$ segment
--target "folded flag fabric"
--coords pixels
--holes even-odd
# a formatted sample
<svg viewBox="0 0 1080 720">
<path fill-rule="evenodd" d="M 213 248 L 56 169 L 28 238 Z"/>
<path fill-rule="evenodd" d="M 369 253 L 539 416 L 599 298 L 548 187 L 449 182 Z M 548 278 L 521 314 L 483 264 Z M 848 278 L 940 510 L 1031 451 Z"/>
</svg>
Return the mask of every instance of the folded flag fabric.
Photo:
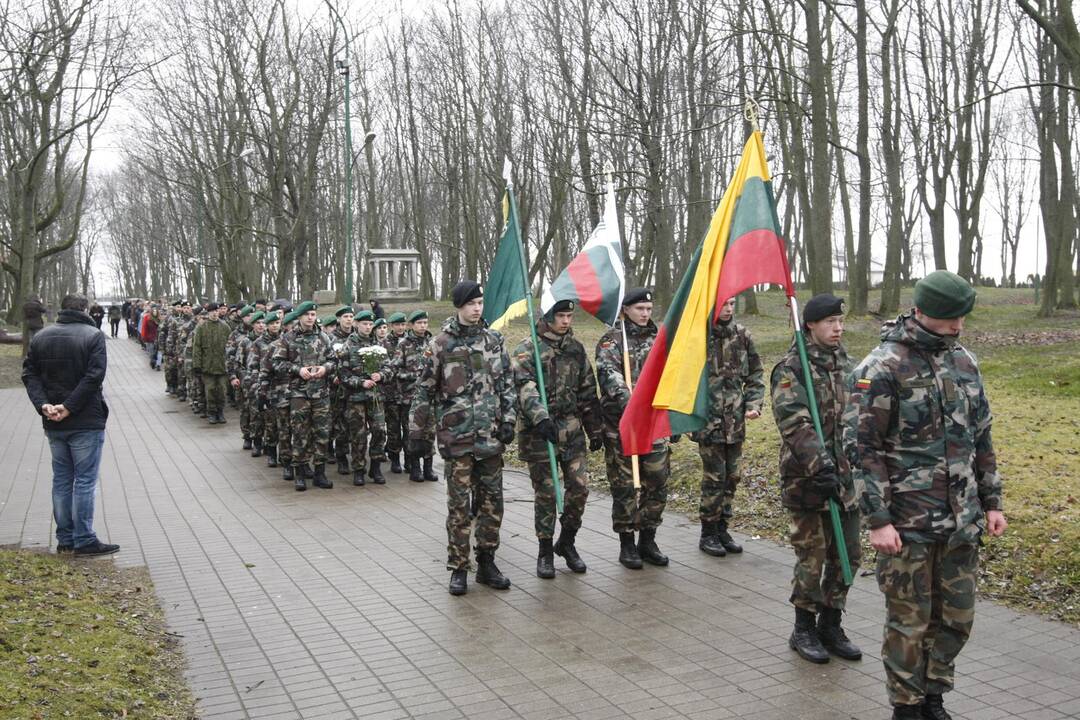
<svg viewBox="0 0 1080 720">
<path fill-rule="evenodd" d="M 504 229 L 484 289 L 484 305 L 483 318 L 492 329 L 501 330 L 513 319 L 524 316 L 528 313 L 528 302 L 525 278 L 526 271 L 518 228 L 517 209 L 512 193 L 512 187 L 508 186 L 503 198 Z"/>
</svg>

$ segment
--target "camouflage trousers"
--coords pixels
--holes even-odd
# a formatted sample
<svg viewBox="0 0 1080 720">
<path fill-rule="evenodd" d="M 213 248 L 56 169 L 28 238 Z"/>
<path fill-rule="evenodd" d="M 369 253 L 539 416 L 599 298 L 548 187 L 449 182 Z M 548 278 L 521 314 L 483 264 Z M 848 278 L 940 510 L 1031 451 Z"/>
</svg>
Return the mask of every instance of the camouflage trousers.
<svg viewBox="0 0 1080 720">
<path fill-rule="evenodd" d="M 257 390 L 251 386 L 243 387 L 243 392 L 244 404 L 242 408 L 241 416 L 242 422 L 245 412 L 248 419 L 248 432 L 244 435 L 254 441 L 262 442 L 265 431 L 265 420 L 263 412 L 259 409 L 260 401 Z"/>
<path fill-rule="evenodd" d="M 888 694 L 892 705 L 911 705 L 921 703 L 926 694 L 940 694 L 952 690 L 954 681 L 954 663 L 969 637 L 974 622 L 974 606 L 978 561 L 978 547 L 973 544 L 960 544 L 951 548 L 945 543 L 910 543 L 906 541 L 898 555 L 878 554 L 876 573 L 879 586 L 886 599 L 886 619 L 882 652 Z"/>
<path fill-rule="evenodd" d="M 250 439 L 254 436 L 251 433 L 251 417 L 246 390 L 241 382 L 241 386 L 234 388 L 235 399 L 238 405 L 240 430 L 244 439 Z"/>
<path fill-rule="evenodd" d="M 408 437 L 409 427 L 409 412 L 410 408 L 409 403 L 385 402 L 385 411 L 387 435 L 386 449 L 391 455 L 395 455 L 403 450 Z"/>
<path fill-rule="evenodd" d="M 181 358 L 174 359 L 176 372 L 175 375 L 174 387 L 178 393 L 186 395 L 188 390 L 189 382 L 187 367 Z"/>
<path fill-rule="evenodd" d="M 282 465 L 291 464 L 292 456 L 290 404 L 280 404 L 276 406 L 272 406 L 267 409 L 267 428 L 264 439 L 264 444 L 276 446 L 278 463 Z"/>
<path fill-rule="evenodd" d="M 209 415 L 224 410 L 226 398 L 227 378 L 225 374 L 203 374 L 202 379 L 202 384 L 204 388 L 206 409 Z"/>
<path fill-rule="evenodd" d="M 445 460 L 445 474 L 447 485 L 447 499 L 448 569 L 453 570 L 469 567 L 470 532 L 475 521 L 476 553 L 496 551 L 499 545 L 499 533 L 504 511 L 502 478 L 503 460 L 501 455 L 477 460 L 472 454 L 461 457 L 451 458 Z M 472 513 L 474 505 L 477 513 L 474 520 Z"/>
<path fill-rule="evenodd" d="M 292 464 L 304 466 L 308 464 L 317 465 L 325 463 L 330 433 L 330 402 L 328 397 L 311 399 L 311 398 L 291 398 L 289 407 L 290 439 Z"/>
<path fill-rule="evenodd" d="M 790 601 L 796 607 L 817 613 L 826 608 L 844 610 L 848 589 L 844 582 L 835 537 L 829 512 L 805 512 L 789 510 L 790 522 L 789 528 L 790 540 L 796 555 Z M 860 528 L 860 516 L 858 510 L 848 512 L 841 510 L 840 516 L 842 528 L 852 573 L 857 573 L 861 557 L 859 532 Z"/>
<path fill-rule="evenodd" d="M 604 439 L 606 468 L 612 499 L 612 518 L 613 528 L 616 533 L 637 531 L 641 529 L 654 529 L 660 526 L 667 501 L 667 482 L 670 472 L 670 451 L 667 447 L 660 451 L 638 456 L 640 489 L 636 491 L 633 484 L 632 458 L 622 454 L 618 439 L 606 435 Z"/>
<path fill-rule="evenodd" d="M 382 405 L 374 400 L 367 400 L 358 402 L 349 402 L 346 414 L 348 429 L 348 439 L 351 446 L 351 466 L 356 472 L 365 468 L 365 454 L 370 461 L 385 461 L 385 422 Z"/>
<path fill-rule="evenodd" d="M 338 394 L 336 387 L 331 402 L 332 424 L 331 437 L 334 443 L 335 454 L 338 458 L 348 456 L 350 447 L 350 430 L 347 416 L 349 403 L 347 396 Z"/>
<path fill-rule="evenodd" d="M 729 520 L 732 516 L 732 505 L 735 493 L 741 478 L 741 470 L 740 463 L 742 451 L 742 443 L 710 443 L 700 442 L 698 447 L 703 466 L 699 512 L 700 521 L 710 523 Z"/>
<path fill-rule="evenodd" d="M 559 460 L 560 479 L 563 486 L 563 513 L 559 519 L 563 529 L 577 530 L 581 527 L 582 519 L 589 493 L 587 482 L 587 456 L 582 454 L 568 460 Z M 542 462 L 529 462 L 529 474 L 534 490 L 534 522 L 537 539 L 550 539 L 554 537 L 557 509 L 550 462 L 546 460 Z"/>
<path fill-rule="evenodd" d="M 163 362 L 165 379 L 167 387 L 178 388 L 178 363 L 174 356 L 169 355 L 164 358 Z"/>
<path fill-rule="evenodd" d="M 205 398 L 203 380 L 201 374 L 196 374 L 189 369 L 188 376 L 189 380 L 188 385 L 187 397 L 193 409 L 200 411 L 205 408 Z"/>
</svg>

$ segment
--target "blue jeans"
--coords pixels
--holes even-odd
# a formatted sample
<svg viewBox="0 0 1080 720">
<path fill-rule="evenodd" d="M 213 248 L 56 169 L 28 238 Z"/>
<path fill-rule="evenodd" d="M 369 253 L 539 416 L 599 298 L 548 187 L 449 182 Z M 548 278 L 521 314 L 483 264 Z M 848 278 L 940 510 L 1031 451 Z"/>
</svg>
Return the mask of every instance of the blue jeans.
<svg viewBox="0 0 1080 720">
<path fill-rule="evenodd" d="M 47 430 L 46 434 L 50 444 L 52 458 L 53 480 L 52 497 L 57 543 L 78 548 L 98 541 L 93 529 L 94 504 L 98 480 L 98 475 L 105 435 L 104 430 Z"/>
</svg>

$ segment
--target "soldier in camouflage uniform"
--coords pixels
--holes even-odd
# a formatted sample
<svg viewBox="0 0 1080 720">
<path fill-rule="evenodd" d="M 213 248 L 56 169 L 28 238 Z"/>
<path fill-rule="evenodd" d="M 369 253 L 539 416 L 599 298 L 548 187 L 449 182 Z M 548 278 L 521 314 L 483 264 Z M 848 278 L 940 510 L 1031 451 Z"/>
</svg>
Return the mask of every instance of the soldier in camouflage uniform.
<svg viewBox="0 0 1080 720">
<path fill-rule="evenodd" d="M 326 478 L 325 459 L 330 430 L 330 411 L 329 378 L 335 367 L 331 341 L 317 323 L 317 307 L 314 302 L 305 301 L 295 309 L 296 327 L 286 334 L 272 357 L 274 372 L 277 377 L 289 377 L 289 417 L 295 490 L 300 491 L 306 490 L 306 473 L 309 465 L 313 466 L 312 478 L 315 487 L 330 489 L 334 484 Z"/>
<path fill-rule="evenodd" d="M 404 441 L 408 434 L 408 403 L 402 396 L 399 383 L 395 379 L 381 386 L 382 397 L 384 401 L 384 411 L 387 437 L 386 446 L 386 453 L 390 461 L 390 471 L 398 474 L 402 472 L 400 456 Z M 397 348 L 404 336 L 405 316 L 402 312 L 394 312 L 385 322 L 388 330 L 385 336 L 380 342 L 387 351 L 391 364 L 397 353 Z M 380 332 L 376 326 L 376 333 Z"/>
<path fill-rule="evenodd" d="M 200 306 L 193 309 L 194 319 L 186 326 L 187 332 L 185 336 L 183 354 L 189 380 L 187 394 L 193 413 L 200 417 L 207 417 L 204 386 L 202 381 L 201 372 L 194 367 L 192 354 L 195 332 L 207 321 L 209 317 L 204 307 Z"/>
<path fill-rule="evenodd" d="M 235 330 L 230 333 L 226 351 L 228 379 L 239 411 L 239 419 L 243 442 L 243 449 L 252 450 L 254 443 L 251 422 L 247 401 L 244 395 L 246 364 L 246 354 L 255 336 L 254 326 L 255 310 L 253 305 L 244 305 L 238 312 L 239 322 Z"/>
<path fill-rule="evenodd" d="M 338 474 L 345 475 L 350 473 L 349 460 L 350 440 L 347 416 L 348 400 L 348 389 L 341 385 L 339 365 L 331 382 L 331 438 L 332 452 L 328 449 L 328 461 L 332 456 L 337 466 Z M 351 305 L 343 305 L 336 310 L 334 316 L 336 321 L 334 327 L 329 331 L 335 356 L 341 352 L 354 332 L 354 322 L 355 312 Z"/>
<path fill-rule="evenodd" d="M 771 393 L 773 413 L 782 439 L 779 464 L 782 489 L 781 502 L 789 513 L 791 541 L 796 557 L 790 600 L 795 607 L 795 626 L 788 644 L 811 663 L 828 663 L 830 652 L 844 659 L 859 660 L 862 652 L 848 639 L 840 624 L 847 596 L 827 500 L 834 499 L 841 507 L 841 526 L 853 574 L 858 570 L 860 555 L 858 502 L 862 490 L 853 479 L 849 458 L 854 451 L 852 434 L 844 432 L 844 415 L 849 399 L 849 375 L 852 365 L 842 345 L 843 323 L 843 301 L 829 293 L 812 297 L 803 310 L 804 333 L 816 402 L 825 442 L 823 447 L 814 426 L 797 346 L 794 342 L 786 355 L 771 371 Z"/>
<path fill-rule="evenodd" d="M 415 399 L 414 389 L 424 357 L 424 352 L 433 335 L 428 331 L 429 318 L 425 310 L 417 310 L 410 314 L 408 321 L 410 326 L 406 333 L 397 346 L 392 365 L 392 373 L 398 386 L 398 396 L 402 399 L 401 420 L 404 427 L 402 431 L 402 442 L 405 447 L 405 468 L 409 473 L 410 480 L 414 482 L 430 481 L 435 482 L 437 478 L 433 471 L 433 457 L 431 452 L 421 458 L 416 456 L 407 448 L 409 415 Z M 428 418 L 433 419 L 433 415 L 428 412 Z"/>
<path fill-rule="evenodd" d="M 284 316 L 278 323 L 272 320 L 266 325 L 269 341 L 260 358 L 259 378 L 260 392 L 265 399 L 265 414 L 264 447 L 268 448 L 267 453 L 267 465 L 273 467 L 280 464 L 282 468 L 282 477 L 287 482 L 293 482 L 295 478 L 292 461 L 289 414 L 289 378 L 287 374 L 279 376 L 274 372 L 273 355 L 281 348 L 284 337 L 291 327 L 295 317 L 288 306 L 281 306 L 276 310 L 271 311 L 274 316 L 284 311 Z"/>
<path fill-rule="evenodd" d="M 624 298 L 621 322 L 603 335 L 596 348 L 596 363 L 603 419 L 606 469 L 612 497 L 612 514 L 613 528 L 620 538 L 619 562 L 629 569 L 641 569 L 643 560 L 658 566 L 668 565 L 668 559 L 658 548 L 655 538 L 667 500 L 667 482 L 670 472 L 670 451 L 667 438 L 658 439 L 649 454 L 638 456 L 640 491 L 634 490 L 632 458 L 622 454 L 619 423 L 630 397 L 630 390 L 624 377 L 623 348 L 623 326 L 629 355 L 632 383 L 636 382 L 657 334 L 657 326 L 650 320 L 653 306 L 651 292 L 643 288 L 628 290 Z M 641 532 L 635 545 L 635 531 Z"/>
<path fill-rule="evenodd" d="M 999 536 L 1006 529 L 1001 488 L 991 436 L 992 419 L 976 359 L 957 342 L 965 317 L 975 305 L 975 291 L 963 278 L 941 269 L 920 280 L 914 288 L 915 309 L 882 327 L 881 344 L 854 369 L 849 421 L 857 440 L 855 471 L 865 483 L 861 508 L 869 523 L 871 544 L 878 552 L 876 576 L 887 603 L 882 654 L 894 719 L 948 718 L 941 695 L 953 688 L 954 664 L 972 629 L 979 543 L 984 532 Z"/>
<path fill-rule="evenodd" d="M 475 281 L 461 281 L 452 290 L 452 301 L 458 312 L 444 323 L 441 333 L 426 347 L 410 412 L 409 437 L 411 454 L 422 458 L 432 454 L 431 428 L 434 424 L 440 452 L 446 463 L 447 499 L 448 567 L 452 572 L 448 591 L 454 596 L 467 593 L 470 535 L 474 508 L 478 582 L 496 589 L 509 589 L 510 582 L 494 563 L 503 513 L 502 469 L 504 448 L 514 440 L 516 421 L 515 394 L 511 367 L 501 334 L 487 328 L 483 320 L 483 288 Z"/>
<path fill-rule="evenodd" d="M 252 338 L 247 341 L 243 357 L 242 387 L 240 391 L 244 401 L 243 414 L 247 416 L 249 424 L 249 435 L 251 439 L 251 457 L 261 457 L 264 451 L 263 437 L 265 430 L 265 424 L 259 397 L 259 359 L 267 343 L 265 313 L 261 311 L 257 311 L 252 314 Z"/>
<path fill-rule="evenodd" d="M 381 388 L 390 380 L 388 355 L 383 354 L 377 369 L 371 369 L 366 359 L 371 348 L 383 349 L 373 334 L 374 317 L 371 311 L 365 310 L 355 315 L 355 331 L 337 353 L 338 373 L 347 401 L 346 418 L 350 443 L 354 486 L 365 485 L 365 466 L 374 484 L 386 484 L 381 471 L 381 463 L 385 458 L 385 421 L 383 415 L 383 402 L 380 398 Z"/>
<path fill-rule="evenodd" d="M 192 365 L 201 375 L 205 393 L 206 410 L 210 424 L 224 424 L 226 421 L 223 414 L 226 397 L 226 345 L 229 335 L 229 325 L 220 318 L 222 307 L 212 303 L 207 309 L 208 319 L 194 333 L 192 356 Z"/>
<path fill-rule="evenodd" d="M 162 304 L 157 341 L 157 346 L 162 358 L 161 363 L 166 384 L 166 395 L 174 392 L 171 362 L 168 351 L 170 336 L 176 332 L 175 319 L 177 305 L 175 302 L 169 305 Z"/>
<path fill-rule="evenodd" d="M 745 422 L 760 417 L 764 394 L 762 365 L 749 330 L 733 320 L 735 299 L 731 298 L 722 304 L 708 339 L 707 362 L 709 404 L 707 425 L 692 436 L 697 443 L 703 466 L 699 512 L 701 527 L 700 550 L 720 558 L 728 553 L 742 553 L 742 547 L 735 542 L 728 531 L 735 492 L 741 479 L 740 461 L 745 433 Z"/>
<path fill-rule="evenodd" d="M 179 306 L 180 313 L 177 318 L 176 325 L 176 332 L 171 335 L 169 341 L 169 347 L 176 369 L 176 380 L 174 398 L 183 402 L 187 400 L 189 380 L 189 369 L 185 361 L 184 350 L 189 331 L 188 325 L 193 323 L 193 309 L 190 303 L 185 300 Z"/>
<path fill-rule="evenodd" d="M 529 337 L 519 344 L 512 356 L 514 377 L 523 424 L 519 437 L 519 458 L 527 463 L 534 491 L 534 525 L 539 544 L 536 576 L 543 578 L 555 578 L 554 554 L 561 555 L 574 573 L 584 573 L 587 569 L 575 547 L 576 534 L 580 528 L 588 496 L 587 453 L 604 447 L 595 376 L 584 346 L 572 336 L 574 301 L 559 300 L 537 324 L 541 366 L 547 399 L 547 407 L 540 401 L 534 347 Z M 559 517 L 561 529 L 557 544 L 553 542 L 556 518 L 556 500 L 547 443 L 555 446 L 564 494 L 563 514 Z"/>
</svg>

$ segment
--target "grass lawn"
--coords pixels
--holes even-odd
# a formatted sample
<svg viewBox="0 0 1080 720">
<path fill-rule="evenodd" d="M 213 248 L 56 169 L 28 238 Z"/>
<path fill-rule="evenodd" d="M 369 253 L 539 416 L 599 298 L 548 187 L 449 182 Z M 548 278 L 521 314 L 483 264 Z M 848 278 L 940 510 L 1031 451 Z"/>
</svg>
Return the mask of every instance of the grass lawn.
<svg viewBox="0 0 1080 720">
<path fill-rule="evenodd" d="M 1031 290 L 980 289 L 977 310 L 969 317 L 962 342 L 979 358 L 994 416 L 994 440 L 1005 488 L 1006 515 L 1011 525 L 1005 537 L 987 542 L 981 589 L 988 597 L 1080 625 L 1080 315 L 1073 313 L 1038 320 Z M 788 522 L 779 502 L 777 464 L 779 440 L 767 401 L 762 419 L 749 423 L 744 452 L 744 482 L 738 492 L 733 529 L 785 542 Z M 776 293 L 759 294 L 760 315 L 737 318 L 751 330 L 767 373 L 791 344 L 791 332 L 783 297 Z M 696 517 L 702 466 L 694 443 L 686 439 L 674 446 L 669 509 Z M 873 317 L 848 319 L 844 343 L 856 363 L 877 344 L 880 321 Z M 591 353 L 605 326 L 579 312 L 574 332 Z M 606 489 L 602 453 L 590 455 L 590 476 L 596 489 Z M 515 321 L 505 334 L 511 348 L 528 334 L 525 321 Z M 446 302 L 430 305 L 434 325 L 453 310 Z M 864 541 L 865 567 L 872 567 L 873 551 Z M 903 302 L 911 302 L 908 289 Z M 518 463 L 512 453 L 507 462 Z"/>
<path fill-rule="evenodd" d="M 168 635 L 146 570 L 117 570 L 110 561 L 69 559 L 30 551 L 0 550 L 0 717 L 16 719 L 75 718 L 111 718 L 184 719 L 196 717 L 195 702 L 182 676 L 182 655 L 176 636 Z"/>
<path fill-rule="evenodd" d="M 21 345 L 2 344 L 0 347 L 0 388 L 15 387 L 22 387 L 21 370 L 22 364 Z"/>
</svg>

